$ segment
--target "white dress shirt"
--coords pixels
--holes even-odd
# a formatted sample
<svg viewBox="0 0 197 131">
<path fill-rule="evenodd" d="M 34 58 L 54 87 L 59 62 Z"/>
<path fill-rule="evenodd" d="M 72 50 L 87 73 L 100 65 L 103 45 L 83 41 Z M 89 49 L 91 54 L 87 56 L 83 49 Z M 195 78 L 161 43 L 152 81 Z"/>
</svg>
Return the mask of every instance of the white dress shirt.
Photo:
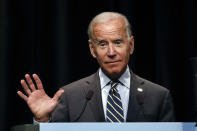
<svg viewBox="0 0 197 131">
<path fill-rule="evenodd" d="M 116 86 L 118 87 L 116 87 L 120 95 L 123 109 L 124 117 L 124 121 L 126 121 L 126 119 L 128 108 L 129 97 L 130 87 L 130 73 L 128 65 L 126 70 L 119 79 L 118 79 L 121 83 Z M 106 120 L 106 116 L 107 100 L 108 95 L 110 88 L 111 90 L 111 86 L 112 85 L 108 84 L 111 80 L 105 75 L 101 69 L 100 67 L 99 71 L 99 75 L 101 88 L 101 92 L 103 107 L 105 118 Z"/>
</svg>

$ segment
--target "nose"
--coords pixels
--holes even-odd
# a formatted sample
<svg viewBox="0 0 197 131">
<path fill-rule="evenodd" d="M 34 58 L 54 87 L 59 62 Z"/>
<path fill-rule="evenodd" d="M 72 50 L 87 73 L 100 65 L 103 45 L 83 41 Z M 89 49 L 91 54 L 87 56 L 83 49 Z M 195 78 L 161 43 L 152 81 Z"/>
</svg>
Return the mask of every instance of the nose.
<svg viewBox="0 0 197 131">
<path fill-rule="evenodd" d="M 109 44 L 107 53 L 108 57 L 113 58 L 116 56 L 115 46 L 114 48 L 113 44 Z"/>
</svg>

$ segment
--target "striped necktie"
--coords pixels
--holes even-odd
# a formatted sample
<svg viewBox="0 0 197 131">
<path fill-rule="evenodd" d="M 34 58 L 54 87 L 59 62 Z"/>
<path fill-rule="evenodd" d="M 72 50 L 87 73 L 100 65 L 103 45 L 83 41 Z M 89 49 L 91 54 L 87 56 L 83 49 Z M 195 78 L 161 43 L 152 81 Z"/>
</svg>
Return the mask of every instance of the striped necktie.
<svg viewBox="0 0 197 131">
<path fill-rule="evenodd" d="M 122 104 L 120 96 L 120 94 L 119 94 L 117 89 L 116 88 L 119 83 L 120 82 L 115 82 L 111 81 L 110 84 L 111 82 L 111 88 L 108 95 L 107 102 L 106 120 L 108 122 L 124 122 L 124 118 Z"/>
</svg>

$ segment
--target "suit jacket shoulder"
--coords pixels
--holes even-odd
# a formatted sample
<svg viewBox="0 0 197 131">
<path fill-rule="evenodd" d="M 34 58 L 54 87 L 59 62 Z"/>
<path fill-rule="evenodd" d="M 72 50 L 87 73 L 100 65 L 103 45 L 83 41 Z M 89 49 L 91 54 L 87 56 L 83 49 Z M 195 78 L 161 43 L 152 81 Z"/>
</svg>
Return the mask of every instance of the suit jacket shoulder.
<svg viewBox="0 0 197 131">
<path fill-rule="evenodd" d="M 104 114 L 102 106 L 101 94 L 100 87 L 100 80 L 98 74 L 98 72 L 95 73 L 85 78 L 78 80 L 67 85 L 63 87 L 64 91 L 63 95 L 61 96 L 59 104 L 53 112 L 51 116 L 51 121 L 55 122 L 56 121 L 69 121 L 73 122 L 77 121 L 82 122 L 96 122 L 100 121 L 103 122 L 104 120 Z M 90 100 L 87 100 L 87 95 L 90 90 L 94 93 L 93 94 Z"/>
<path fill-rule="evenodd" d="M 81 87 L 86 86 L 88 86 L 86 85 L 94 81 L 96 74 L 96 73 L 93 74 L 87 77 L 80 79 L 69 84 L 62 87 L 62 89 L 64 89 L 66 91 L 72 91 L 81 90 Z"/>
<path fill-rule="evenodd" d="M 144 79 L 138 76 L 131 72 L 131 87 L 130 98 L 129 107 L 136 108 L 137 111 L 136 112 L 140 115 L 133 117 L 139 121 L 156 121 L 154 122 L 161 121 L 174 121 L 174 111 L 171 96 L 169 90 L 159 85 Z M 137 106 L 135 107 L 131 105 L 136 102 L 134 100 L 138 101 L 136 103 Z M 128 113 L 128 116 L 132 116 L 129 111 Z M 132 109 L 127 109 L 130 111 L 132 111 Z"/>
</svg>

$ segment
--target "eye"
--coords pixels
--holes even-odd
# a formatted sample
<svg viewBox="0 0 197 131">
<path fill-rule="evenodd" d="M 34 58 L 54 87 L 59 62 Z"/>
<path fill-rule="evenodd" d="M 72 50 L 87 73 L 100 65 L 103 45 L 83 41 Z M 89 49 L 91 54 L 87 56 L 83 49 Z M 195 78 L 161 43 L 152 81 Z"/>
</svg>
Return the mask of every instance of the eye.
<svg viewBox="0 0 197 131">
<path fill-rule="evenodd" d="M 105 45 L 105 43 L 100 43 L 99 45 L 102 47 L 106 46 Z"/>
<path fill-rule="evenodd" d="M 104 41 L 102 40 L 98 42 L 98 45 L 101 47 L 105 47 L 107 43 Z"/>
<path fill-rule="evenodd" d="M 115 41 L 115 44 L 120 44 L 122 42 L 118 41 Z"/>
<path fill-rule="evenodd" d="M 115 40 L 114 43 L 118 45 L 122 43 L 124 41 L 120 40 Z"/>
</svg>

